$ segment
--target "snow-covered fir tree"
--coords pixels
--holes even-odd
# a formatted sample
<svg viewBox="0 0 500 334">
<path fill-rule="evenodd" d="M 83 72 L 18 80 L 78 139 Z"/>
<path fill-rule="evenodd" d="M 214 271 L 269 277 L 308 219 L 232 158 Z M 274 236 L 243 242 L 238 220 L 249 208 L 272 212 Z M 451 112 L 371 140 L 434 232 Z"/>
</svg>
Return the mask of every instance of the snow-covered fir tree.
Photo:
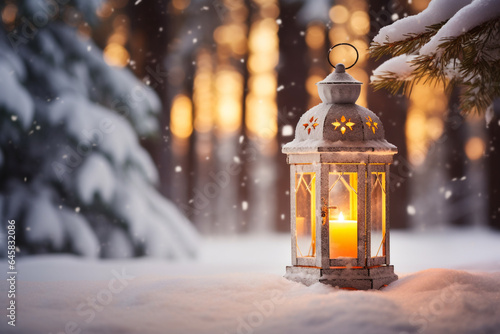
<svg viewBox="0 0 500 334">
<path fill-rule="evenodd" d="M 190 223 L 174 206 L 157 192 L 154 186 L 158 179 L 156 168 L 147 152 L 139 145 L 138 136 L 152 135 L 156 130 L 160 101 L 153 91 L 136 79 L 128 70 L 110 67 L 105 62 L 101 51 L 89 38 L 80 35 L 74 25 L 67 24 L 68 20 L 81 24 L 96 23 L 96 11 L 101 4 L 100 0 L 20 0 L 16 1 L 0 1 L 0 11 L 8 5 L 15 5 L 11 22 L 0 27 L 0 219 L 4 227 L 10 219 L 17 223 L 17 243 L 22 253 L 70 252 L 90 257 L 121 257 L 145 255 L 173 258 L 191 257 L 196 253 L 197 235 Z M 0 242 L 6 245 L 3 236 Z"/>
</svg>

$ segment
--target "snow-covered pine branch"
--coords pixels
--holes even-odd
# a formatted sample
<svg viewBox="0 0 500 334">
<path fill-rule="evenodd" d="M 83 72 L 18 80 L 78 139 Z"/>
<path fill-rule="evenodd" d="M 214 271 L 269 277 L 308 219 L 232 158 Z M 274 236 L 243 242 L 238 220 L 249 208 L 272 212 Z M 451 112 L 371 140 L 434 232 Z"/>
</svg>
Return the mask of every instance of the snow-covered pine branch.
<svg viewBox="0 0 500 334">
<path fill-rule="evenodd" d="M 373 57 L 379 58 L 384 55 L 396 57 L 387 61 L 374 71 L 371 80 L 376 89 L 385 88 L 394 93 L 402 87 L 406 88 L 421 80 L 431 81 L 453 86 L 457 84 L 465 87 L 461 96 L 461 108 L 464 113 L 475 112 L 484 113 L 492 103 L 494 98 L 500 96 L 499 71 L 500 59 L 500 0 L 453 1 L 449 0 L 432 0 L 427 8 L 419 14 L 399 20 L 388 26 L 382 28 L 371 44 L 370 52 Z"/>
</svg>

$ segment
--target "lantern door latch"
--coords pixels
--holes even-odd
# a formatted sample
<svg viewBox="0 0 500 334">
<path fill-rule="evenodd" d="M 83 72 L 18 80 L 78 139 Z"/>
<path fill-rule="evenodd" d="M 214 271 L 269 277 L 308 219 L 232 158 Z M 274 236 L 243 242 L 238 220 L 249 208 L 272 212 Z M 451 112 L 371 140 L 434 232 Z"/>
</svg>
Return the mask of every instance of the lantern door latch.
<svg viewBox="0 0 500 334">
<path fill-rule="evenodd" d="M 337 209 L 337 206 L 323 206 L 321 212 L 321 216 L 323 221 L 323 225 L 327 224 L 326 223 L 326 221 L 329 215 L 328 214 L 328 210 L 331 209 Z"/>
</svg>

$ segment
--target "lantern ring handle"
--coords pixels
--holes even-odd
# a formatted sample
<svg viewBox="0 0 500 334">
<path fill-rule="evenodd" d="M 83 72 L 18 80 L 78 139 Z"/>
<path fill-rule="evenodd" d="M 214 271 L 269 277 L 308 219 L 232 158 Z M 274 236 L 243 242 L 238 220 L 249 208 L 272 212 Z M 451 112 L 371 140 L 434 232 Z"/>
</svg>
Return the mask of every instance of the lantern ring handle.
<svg viewBox="0 0 500 334">
<path fill-rule="evenodd" d="M 350 66 L 345 68 L 346 70 L 351 68 L 356 64 L 359 59 L 359 55 L 358 51 L 355 46 L 349 43 L 339 43 L 333 46 L 328 50 L 328 54 L 327 59 L 329 64 L 334 68 L 336 67 L 334 66 L 330 60 L 330 54 L 332 50 L 336 47 L 343 45 L 346 45 L 351 47 L 355 50 L 356 54 L 356 59 L 354 63 Z"/>
</svg>

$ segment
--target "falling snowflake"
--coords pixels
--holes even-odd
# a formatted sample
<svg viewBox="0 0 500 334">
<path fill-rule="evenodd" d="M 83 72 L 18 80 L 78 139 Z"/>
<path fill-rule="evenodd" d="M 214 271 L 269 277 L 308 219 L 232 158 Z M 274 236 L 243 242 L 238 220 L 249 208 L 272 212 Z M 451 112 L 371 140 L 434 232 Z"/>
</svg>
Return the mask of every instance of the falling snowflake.
<svg viewBox="0 0 500 334">
<path fill-rule="evenodd" d="M 293 127 L 290 125 L 285 125 L 284 127 L 283 125 L 282 132 L 282 136 L 285 137 L 293 135 L 294 131 L 293 132 Z"/>
</svg>

